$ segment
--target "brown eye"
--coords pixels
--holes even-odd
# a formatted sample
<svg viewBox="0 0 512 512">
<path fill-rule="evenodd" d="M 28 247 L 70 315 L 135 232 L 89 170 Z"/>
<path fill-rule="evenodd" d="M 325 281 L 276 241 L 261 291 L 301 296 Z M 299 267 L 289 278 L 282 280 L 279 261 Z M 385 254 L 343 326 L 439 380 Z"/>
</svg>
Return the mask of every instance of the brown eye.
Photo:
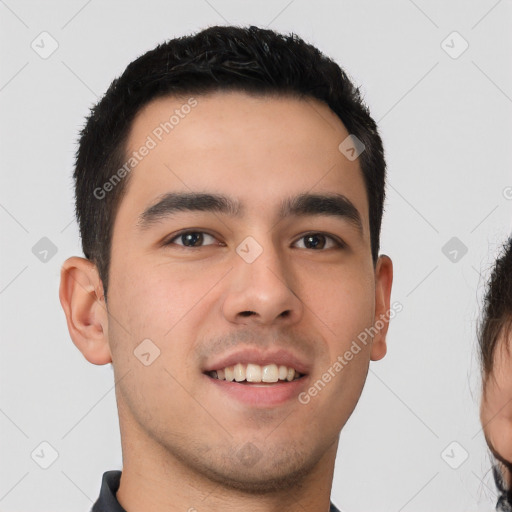
<svg viewBox="0 0 512 512">
<path fill-rule="evenodd" d="M 211 235 L 207 233 L 199 231 L 186 231 L 180 233 L 166 242 L 165 245 L 179 245 L 185 247 L 200 247 L 204 245 L 212 245 L 210 244 L 204 244 L 205 240 L 208 240 L 208 236 L 211 240 L 215 241 L 215 238 Z"/>
<path fill-rule="evenodd" d="M 298 241 L 304 241 L 304 248 L 317 250 L 335 248 L 341 248 L 345 245 L 333 237 L 322 233 L 310 233 L 302 236 Z"/>
</svg>

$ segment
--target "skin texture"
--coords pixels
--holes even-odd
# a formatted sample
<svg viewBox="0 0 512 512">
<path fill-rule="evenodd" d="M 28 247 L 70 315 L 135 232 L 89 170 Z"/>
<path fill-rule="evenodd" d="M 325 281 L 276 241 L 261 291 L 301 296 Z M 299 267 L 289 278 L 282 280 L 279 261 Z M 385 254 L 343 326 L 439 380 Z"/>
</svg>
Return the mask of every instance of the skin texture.
<svg viewBox="0 0 512 512">
<path fill-rule="evenodd" d="M 114 223 L 108 306 L 104 301 L 102 284 L 92 262 L 72 256 L 62 266 L 60 297 L 73 341 L 91 364 L 113 364 L 122 440 L 123 468 L 118 499 L 127 511 L 230 510 L 278 511 L 296 509 L 327 512 L 339 434 L 359 399 L 371 361 L 385 356 L 387 324 L 306 406 L 293 399 L 278 407 L 253 407 L 225 397 L 201 371 L 213 355 L 242 346 L 290 348 L 311 364 L 310 382 L 314 383 L 363 331 L 389 310 L 393 268 L 389 257 L 381 255 L 375 268 L 371 258 L 367 197 L 359 162 L 348 160 L 337 147 L 349 134 L 340 120 L 323 102 L 279 97 L 255 97 L 234 91 L 197 96 L 197 106 L 133 169 L 126 195 L 122 201 Z M 245 214 L 240 219 L 213 212 L 180 212 L 142 232 L 137 227 L 137 216 L 166 192 L 219 192 L 242 202 Z M 324 214 L 277 219 L 277 208 L 281 200 L 302 193 L 335 193 L 343 194 L 355 205 L 362 219 L 362 232 L 346 220 Z M 167 97 L 150 102 L 136 117 L 128 141 L 128 152 L 138 149 L 157 126 L 187 100 Z M 147 337 L 160 349 L 160 356 L 149 366 L 143 366 L 133 351 Z M 185 227 L 206 233 L 202 247 L 189 248 L 179 236 L 172 245 L 162 245 Z M 253 263 L 246 263 L 235 250 L 248 235 L 254 238 L 264 251 Z M 340 249 L 327 237 L 325 248 L 310 248 L 303 237 L 312 231 L 343 239 L 346 246 Z M 250 447 L 249 460 L 241 460 L 240 449 Z"/>
<path fill-rule="evenodd" d="M 480 417 L 486 440 L 492 452 L 499 458 L 512 463 L 512 355 L 509 350 L 512 339 L 507 339 L 503 334 L 498 341 L 494 355 L 492 372 L 485 381 L 480 410 Z M 512 483 L 512 473 L 498 460 L 498 464 L 505 482 L 509 488 Z"/>
</svg>

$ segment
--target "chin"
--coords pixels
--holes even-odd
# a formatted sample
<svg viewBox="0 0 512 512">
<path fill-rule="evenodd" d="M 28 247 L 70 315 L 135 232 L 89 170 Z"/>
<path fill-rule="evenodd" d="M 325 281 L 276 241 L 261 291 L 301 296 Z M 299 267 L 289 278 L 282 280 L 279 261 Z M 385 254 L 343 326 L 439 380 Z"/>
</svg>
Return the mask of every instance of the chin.
<svg viewBox="0 0 512 512">
<path fill-rule="evenodd" d="M 311 472 L 315 464 L 295 461 L 286 465 L 281 464 L 277 468 L 275 464 L 262 464 L 260 461 L 252 467 L 248 467 L 238 464 L 229 468 L 224 467 L 207 469 L 203 465 L 203 471 L 206 470 L 210 479 L 227 488 L 250 494 L 269 494 L 286 490 L 296 489 L 301 483 Z"/>
<path fill-rule="evenodd" d="M 304 451 L 304 445 L 298 446 L 290 444 L 277 450 L 271 445 L 261 452 L 248 441 L 241 449 L 235 450 L 228 448 L 227 453 L 223 450 L 216 450 L 211 447 L 201 446 L 200 455 L 187 453 L 174 454 L 196 474 L 201 474 L 206 478 L 226 488 L 249 494 L 264 494 L 291 489 L 296 489 L 307 476 L 311 474 L 322 457 L 321 450 L 314 450 L 313 446 L 309 451 Z"/>
</svg>

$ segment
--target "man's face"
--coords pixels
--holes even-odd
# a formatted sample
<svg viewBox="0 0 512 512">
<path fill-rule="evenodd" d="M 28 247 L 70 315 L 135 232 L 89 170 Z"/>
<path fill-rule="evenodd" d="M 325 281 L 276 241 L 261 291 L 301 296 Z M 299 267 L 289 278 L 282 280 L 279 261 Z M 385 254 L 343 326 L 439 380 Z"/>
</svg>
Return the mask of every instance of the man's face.
<svg viewBox="0 0 512 512">
<path fill-rule="evenodd" d="M 115 374 L 122 437 L 141 440 L 180 460 L 187 467 L 223 483 L 248 490 L 290 485 L 323 459 L 334 460 L 339 432 L 353 411 L 363 387 L 370 358 L 378 359 L 385 354 L 384 338 L 360 345 L 360 351 L 339 371 L 332 371 L 333 363 L 349 349 L 360 333 L 374 324 L 376 313 L 389 303 L 390 282 L 380 287 L 371 258 L 367 196 L 359 163 L 346 158 L 337 147 L 349 134 L 337 116 L 322 102 L 287 98 L 253 97 L 240 93 L 217 93 L 196 97 L 197 105 L 158 141 L 154 130 L 187 101 L 169 97 L 153 101 L 136 116 L 128 141 L 128 155 L 147 143 L 149 135 L 157 143 L 131 172 L 130 182 L 114 222 L 108 301 L 108 338 Z M 234 374 L 254 362 L 248 374 L 258 380 L 258 368 L 273 381 L 280 365 L 294 368 L 305 375 L 298 380 L 254 383 L 220 380 L 208 372 L 242 363 Z M 240 213 L 209 209 L 213 201 L 195 201 L 194 211 L 181 200 L 181 209 L 165 210 L 165 205 L 148 211 L 167 194 L 219 194 L 240 206 Z M 323 214 L 319 200 L 280 217 L 282 204 L 304 194 L 345 199 L 345 203 L 331 201 Z M 307 392 L 320 379 L 315 397 Z M 331 378 L 321 377 L 331 368 Z"/>
</svg>

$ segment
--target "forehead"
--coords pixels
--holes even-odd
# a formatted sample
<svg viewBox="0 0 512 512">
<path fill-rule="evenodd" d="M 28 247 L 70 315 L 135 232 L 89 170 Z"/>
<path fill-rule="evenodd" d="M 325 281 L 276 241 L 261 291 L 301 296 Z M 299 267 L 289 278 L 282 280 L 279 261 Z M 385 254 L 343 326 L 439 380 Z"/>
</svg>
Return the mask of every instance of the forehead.
<svg viewBox="0 0 512 512">
<path fill-rule="evenodd" d="M 284 197 L 307 192 L 336 192 L 349 197 L 356 205 L 363 220 L 363 224 L 367 224 L 367 204 L 364 183 L 358 160 L 348 160 L 337 147 L 350 135 L 337 115 L 324 103 L 311 98 L 302 99 L 286 96 L 250 95 L 240 92 L 216 92 L 205 95 L 175 97 L 169 96 L 153 100 L 140 111 L 134 120 L 126 143 L 126 158 L 138 153 L 140 158 L 130 172 L 129 183 L 120 210 L 130 208 L 134 216 L 162 194 L 174 191 L 195 192 L 216 192 L 231 196 L 244 204 L 244 211 L 249 212 L 253 207 L 262 216 L 270 212 L 272 204 L 281 204 Z"/>
</svg>

